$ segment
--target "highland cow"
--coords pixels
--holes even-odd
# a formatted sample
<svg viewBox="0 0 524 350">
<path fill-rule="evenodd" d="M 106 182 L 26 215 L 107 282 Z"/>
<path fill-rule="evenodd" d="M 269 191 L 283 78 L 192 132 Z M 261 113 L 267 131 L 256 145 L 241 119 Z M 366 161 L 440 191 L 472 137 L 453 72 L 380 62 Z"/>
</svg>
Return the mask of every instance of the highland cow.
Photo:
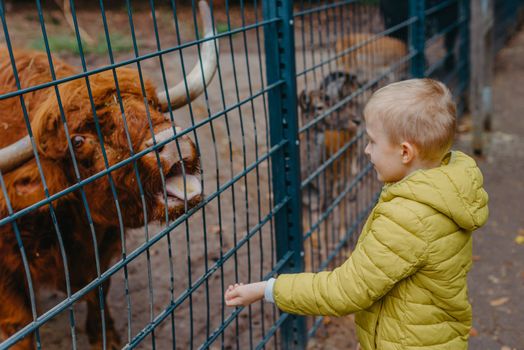
<svg viewBox="0 0 524 350">
<path fill-rule="evenodd" d="M 199 158 L 194 144 L 187 135 L 176 135 L 183 130 L 175 125 L 163 113 L 189 103 L 202 92 L 215 73 L 218 55 L 214 39 L 202 43 L 202 62 L 198 62 L 183 82 L 159 94 L 149 80 L 144 81 L 143 91 L 138 71 L 121 68 L 63 82 L 56 87 L 47 85 L 18 96 L 0 98 L 0 165 L 2 188 L 0 192 L 0 329 L 5 340 L 34 321 L 30 283 L 34 292 L 45 286 L 74 292 L 84 287 L 108 268 L 111 260 L 122 253 L 121 227 L 138 227 L 154 220 L 173 220 L 201 201 Z M 22 89 L 41 85 L 53 81 L 47 54 L 14 50 L 12 59 L 8 48 L 0 48 L 0 96 Z M 120 344 L 105 298 L 109 288 L 108 278 L 102 285 L 103 297 L 99 297 L 98 287 L 84 296 L 88 306 L 86 330 L 93 349 L 101 349 L 104 341 L 107 349 L 119 348 Z M 75 69 L 60 60 L 52 59 L 57 80 L 75 75 Z M 200 7 L 206 39 L 214 33 L 209 8 L 202 0 Z M 13 346 L 17 349 L 33 349 L 35 340 L 31 332 Z M 33 209 L 14 220 L 9 216 L 33 205 Z M 64 190 L 86 179 L 92 180 L 69 192 Z M 64 191 L 49 204 L 41 204 L 45 198 Z M 130 155 L 143 152 L 137 160 L 123 163 Z M 29 119 L 33 138 L 29 137 L 24 115 Z M 115 167 L 107 174 L 100 174 L 109 167 Z M 106 332 L 103 340 L 102 327 L 104 322 Z"/>
</svg>

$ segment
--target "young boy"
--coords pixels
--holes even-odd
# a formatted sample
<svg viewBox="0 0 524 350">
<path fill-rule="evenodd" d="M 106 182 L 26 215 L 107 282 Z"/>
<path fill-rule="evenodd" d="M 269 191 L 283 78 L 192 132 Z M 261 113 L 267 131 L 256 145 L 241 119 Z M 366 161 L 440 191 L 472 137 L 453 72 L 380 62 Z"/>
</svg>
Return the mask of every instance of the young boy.
<svg viewBox="0 0 524 350">
<path fill-rule="evenodd" d="M 486 222 L 488 215 L 488 197 L 482 186 L 483 178 L 474 160 L 461 152 L 450 151 L 456 125 L 456 109 L 450 92 L 442 83 L 429 79 L 413 79 L 388 85 L 374 93 L 364 111 L 364 115 L 369 142 L 365 150 L 381 181 L 385 183 L 378 202 L 369 216 L 353 253 L 343 265 L 330 272 L 285 274 L 269 281 L 244 285 L 238 284 L 229 287 L 225 294 L 226 304 L 230 306 L 247 305 L 263 298 L 275 302 L 279 309 L 290 313 L 304 315 L 330 315 L 339 316 L 356 313 L 357 334 L 363 350 L 398 350 L 402 349 L 455 350 L 468 349 L 467 341 L 472 321 L 471 306 L 468 300 L 466 275 L 472 264 L 472 232 Z"/>
</svg>

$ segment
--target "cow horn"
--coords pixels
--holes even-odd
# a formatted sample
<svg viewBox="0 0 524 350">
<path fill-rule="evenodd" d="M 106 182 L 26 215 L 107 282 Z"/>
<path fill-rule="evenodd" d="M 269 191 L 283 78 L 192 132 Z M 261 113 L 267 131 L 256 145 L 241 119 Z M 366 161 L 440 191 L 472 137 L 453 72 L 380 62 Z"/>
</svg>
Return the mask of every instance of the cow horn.
<svg viewBox="0 0 524 350">
<path fill-rule="evenodd" d="M 4 148 L 0 149 L 0 171 L 7 172 L 18 166 L 20 164 L 33 157 L 34 156 L 32 148 L 31 141 L 28 135 L 16 142 Z"/>
<path fill-rule="evenodd" d="M 218 51 L 218 40 L 208 40 L 203 43 L 201 52 L 202 68 L 200 66 L 200 62 L 197 62 L 185 79 L 187 83 L 187 93 L 189 96 L 189 101 L 186 94 L 186 85 L 183 81 L 165 91 L 158 93 L 158 98 L 162 111 L 165 112 L 168 110 L 168 101 L 167 97 L 169 94 L 169 99 L 172 109 L 176 109 L 185 105 L 193 100 L 201 94 L 214 76 L 217 66 L 217 53 L 215 50 L 215 42 Z M 213 36 L 213 26 L 210 9 L 206 1 L 200 1 L 199 6 L 205 33 L 204 39 L 209 38 Z"/>
</svg>

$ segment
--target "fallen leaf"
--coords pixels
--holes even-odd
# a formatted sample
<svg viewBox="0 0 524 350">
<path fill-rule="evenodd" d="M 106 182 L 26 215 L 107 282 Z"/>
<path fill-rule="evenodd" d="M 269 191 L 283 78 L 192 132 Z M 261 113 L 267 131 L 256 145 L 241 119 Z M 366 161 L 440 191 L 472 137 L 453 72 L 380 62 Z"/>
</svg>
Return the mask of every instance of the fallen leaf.
<svg viewBox="0 0 524 350">
<path fill-rule="evenodd" d="M 491 282 L 495 284 L 499 284 L 500 280 L 496 277 L 492 275 L 489 275 L 488 278 Z"/>
<path fill-rule="evenodd" d="M 211 234 L 217 234 L 221 232 L 220 226 L 218 225 L 213 225 L 209 227 L 208 232 Z"/>
<path fill-rule="evenodd" d="M 495 299 L 490 301 L 490 305 L 495 307 L 500 306 L 508 302 L 509 301 L 509 297 L 503 297 L 501 298 Z"/>
<path fill-rule="evenodd" d="M 329 316 L 325 316 L 323 319 L 323 324 L 326 325 L 330 324 L 331 322 L 331 318 Z"/>
<path fill-rule="evenodd" d="M 515 241 L 516 243 L 521 245 L 524 244 L 524 235 L 518 235 L 515 239 Z"/>
<path fill-rule="evenodd" d="M 208 116 L 206 115 L 208 114 L 206 106 L 199 103 L 193 103 L 192 105 L 193 113 L 198 117 Z"/>
<path fill-rule="evenodd" d="M 478 261 L 482 258 L 478 255 L 473 255 L 472 258 L 473 261 Z"/>
<path fill-rule="evenodd" d="M 474 328 L 473 327 L 470 329 L 470 333 L 469 333 L 471 337 L 479 336 L 478 335 L 478 331 Z"/>
<path fill-rule="evenodd" d="M 459 124 L 457 128 L 459 133 L 466 133 L 472 130 L 473 125 L 471 116 L 469 116 L 461 118 L 462 120 Z"/>
</svg>

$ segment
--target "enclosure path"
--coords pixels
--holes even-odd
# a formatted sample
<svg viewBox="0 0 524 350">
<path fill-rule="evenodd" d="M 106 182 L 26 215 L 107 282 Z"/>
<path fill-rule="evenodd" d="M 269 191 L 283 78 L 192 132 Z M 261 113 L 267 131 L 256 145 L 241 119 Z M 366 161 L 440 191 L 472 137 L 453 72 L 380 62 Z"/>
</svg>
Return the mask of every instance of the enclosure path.
<svg viewBox="0 0 524 350">
<path fill-rule="evenodd" d="M 484 174 L 485 187 L 490 196 L 490 217 L 486 226 L 474 233 L 473 246 L 474 262 L 472 270 L 469 275 L 469 291 L 473 306 L 474 328 L 470 342 L 470 350 L 524 350 L 524 242 L 517 243 L 519 234 L 524 238 L 524 28 L 497 55 L 494 85 L 494 109 L 493 128 L 485 158 L 478 162 Z"/>
</svg>

